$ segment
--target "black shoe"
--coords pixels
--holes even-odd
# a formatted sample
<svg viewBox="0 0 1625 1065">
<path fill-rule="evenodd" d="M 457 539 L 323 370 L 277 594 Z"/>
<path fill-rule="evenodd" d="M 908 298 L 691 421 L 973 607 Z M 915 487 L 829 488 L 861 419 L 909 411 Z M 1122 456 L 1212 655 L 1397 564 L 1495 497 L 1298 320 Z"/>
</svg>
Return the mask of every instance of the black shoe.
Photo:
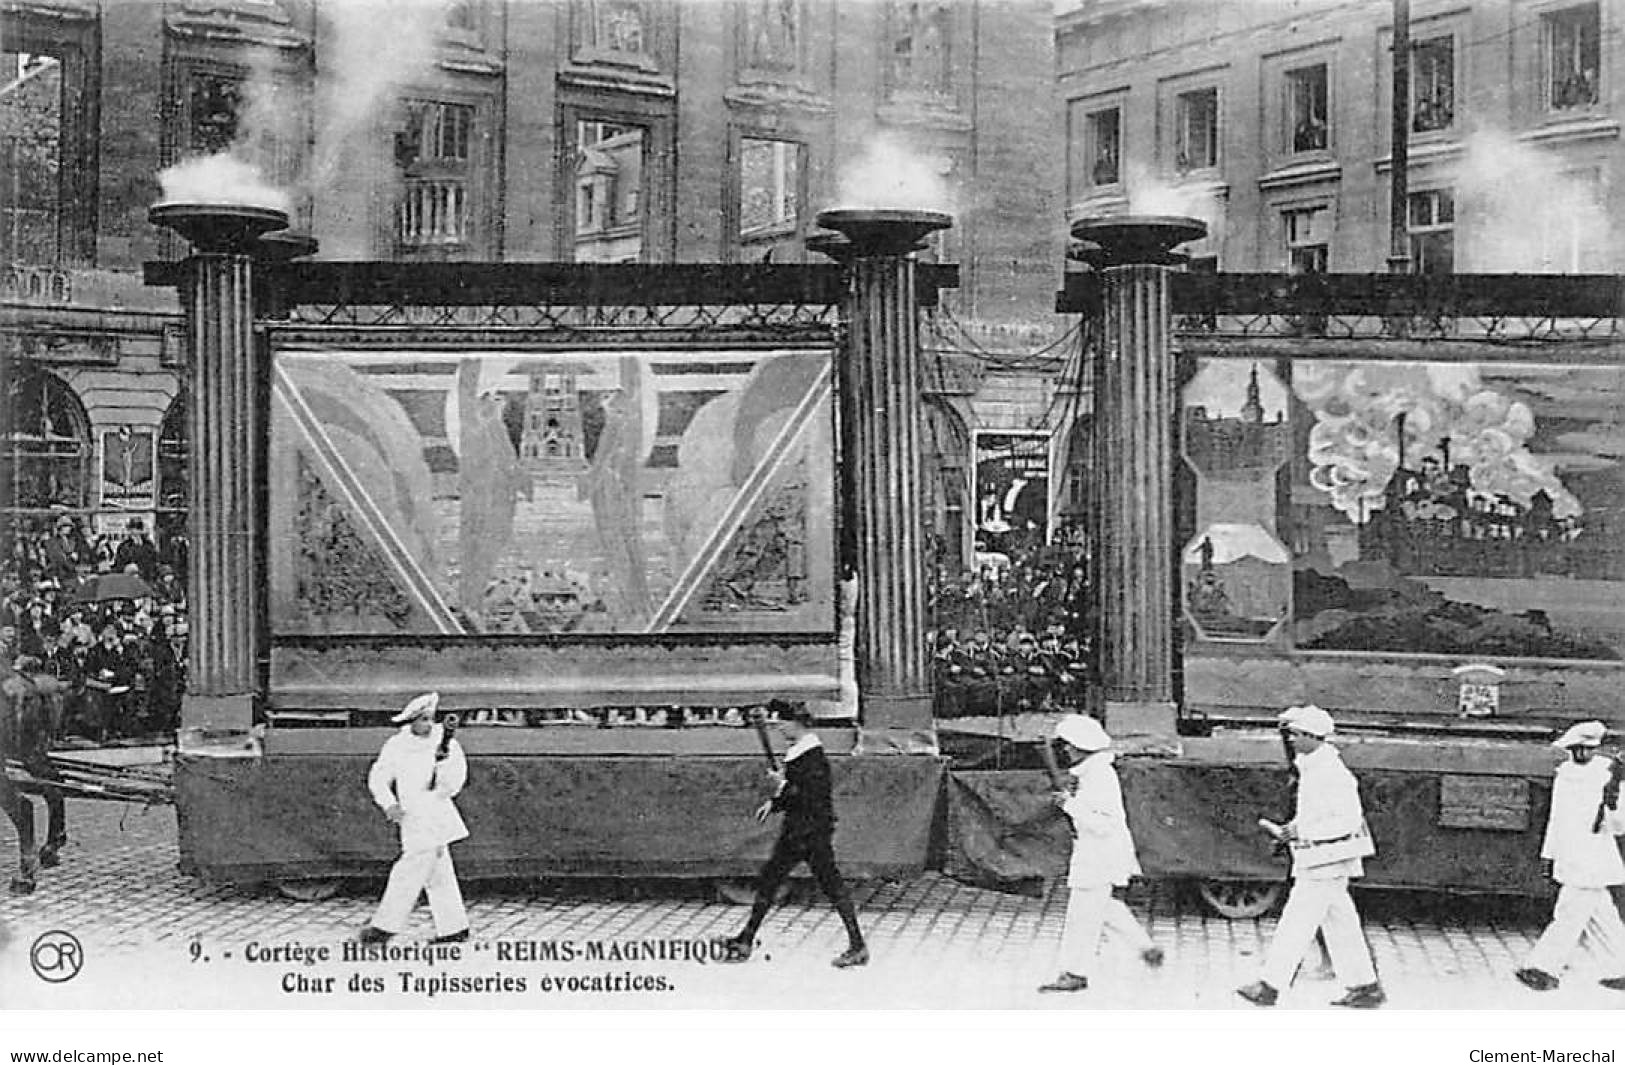
<svg viewBox="0 0 1625 1065">
<path fill-rule="evenodd" d="M 831 965 L 837 968 L 846 968 L 866 965 L 870 959 L 869 953 L 865 945 L 849 946 L 847 950 L 832 960 Z"/>
<path fill-rule="evenodd" d="M 1386 995 L 1379 983 L 1374 982 L 1348 989 L 1345 995 L 1333 1001 L 1330 1005 L 1345 1008 L 1368 1009 L 1380 1007 L 1386 1002 Z"/>
<path fill-rule="evenodd" d="M 1530 989 L 1537 991 L 1548 991 L 1555 990 L 1559 985 L 1559 979 L 1546 971 L 1534 968 L 1521 968 L 1514 973 L 1516 979 Z"/>
<path fill-rule="evenodd" d="M 54 868 L 60 865 L 60 859 L 57 850 L 53 848 L 45 848 L 40 851 L 39 858 L 39 863 L 42 868 Z"/>
<path fill-rule="evenodd" d="M 1039 987 L 1038 990 L 1042 993 L 1058 992 L 1065 993 L 1086 990 L 1088 986 L 1088 981 L 1086 977 L 1067 972 L 1063 972 L 1053 980 Z"/>
<path fill-rule="evenodd" d="M 1599 980 L 1600 985 L 1611 990 L 1621 991 L 1625 991 L 1625 975 L 1606 978 Z"/>
<path fill-rule="evenodd" d="M 430 943 L 437 944 L 459 943 L 468 941 L 470 937 L 470 929 L 466 928 L 457 932 L 434 937 Z"/>
<path fill-rule="evenodd" d="M 14 895 L 32 894 L 36 889 L 36 882 L 31 878 L 18 877 L 11 880 L 9 886 L 9 892 Z"/>
<path fill-rule="evenodd" d="M 1141 958 L 1146 965 L 1153 968 L 1158 968 L 1163 965 L 1165 958 L 1165 952 L 1159 946 L 1152 946 L 1141 952 Z"/>
<path fill-rule="evenodd" d="M 1272 1007 L 1277 1003 L 1279 993 L 1274 987 L 1261 980 L 1237 989 L 1236 993 L 1256 1006 L 1265 1007 Z"/>
<path fill-rule="evenodd" d="M 739 936 L 720 938 L 714 942 L 723 949 L 722 963 L 740 963 L 748 961 L 752 953 L 753 945 L 750 939 Z"/>
<path fill-rule="evenodd" d="M 391 938 L 392 934 L 368 924 L 357 935 L 355 941 L 363 945 L 383 944 Z"/>
</svg>

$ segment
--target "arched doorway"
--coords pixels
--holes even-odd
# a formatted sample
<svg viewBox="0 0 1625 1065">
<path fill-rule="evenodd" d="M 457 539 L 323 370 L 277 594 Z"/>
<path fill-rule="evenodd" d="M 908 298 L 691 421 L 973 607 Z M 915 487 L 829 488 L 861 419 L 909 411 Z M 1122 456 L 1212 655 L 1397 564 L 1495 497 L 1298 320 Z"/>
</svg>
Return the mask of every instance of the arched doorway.
<svg viewBox="0 0 1625 1065">
<path fill-rule="evenodd" d="M 30 514 L 36 514 L 40 523 L 46 520 L 43 512 L 68 510 L 81 511 L 88 507 L 91 488 L 91 467 L 93 450 L 87 413 L 72 388 L 54 374 L 25 364 L 17 367 L 6 389 L 5 468 L 0 474 L 0 504 L 10 513 L 12 527 L 20 530 L 31 527 Z"/>
</svg>

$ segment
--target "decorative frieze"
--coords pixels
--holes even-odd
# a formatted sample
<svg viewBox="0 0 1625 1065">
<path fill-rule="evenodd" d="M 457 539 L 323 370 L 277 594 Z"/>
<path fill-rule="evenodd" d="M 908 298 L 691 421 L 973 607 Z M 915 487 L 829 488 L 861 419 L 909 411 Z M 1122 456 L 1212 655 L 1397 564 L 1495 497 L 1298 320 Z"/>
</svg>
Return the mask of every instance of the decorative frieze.
<svg viewBox="0 0 1625 1065">
<path fill-rule="evenodd" d="M 312 40 L 296 23 L 287 8 L 273 0 L 176 0 L 165 19 L 169 31 L 181 37 L 246 44 L 288 50 L 308 48 Z"/>
</svg>

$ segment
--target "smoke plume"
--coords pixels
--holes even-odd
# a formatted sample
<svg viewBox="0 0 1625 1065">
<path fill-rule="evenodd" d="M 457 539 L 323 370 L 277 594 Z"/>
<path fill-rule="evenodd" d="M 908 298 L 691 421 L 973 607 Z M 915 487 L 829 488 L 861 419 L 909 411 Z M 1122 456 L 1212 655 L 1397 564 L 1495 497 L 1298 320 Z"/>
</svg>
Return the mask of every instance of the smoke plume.
<svg viewBox="0 0 1625 1065">
<path fill-rule="evenodd" d="M 1131 161 L 1127 168 L 1127 184 L 1130 214 L 1144 215 L 1183 216 L 1211 221 L 1217 202 L 1210 186 L 1204 183 L 1173 184 L 1159 178 L 1152 169 L 1140 163 Z"/>
<path fill-rule="evenodd" d="M 849 209 L 900 209 L 956 212 L 956 197 L 947 176 L 950 168 L 946 157 L 918 150 L 899 137 L 888 134 L 876 134 L 868 138 L 858 158 L 842 168 L 837 181 L 837 207 Z"/>
<path fill-rule="evenodd" d="M 286 212 L 291 209 L 291 198 L 287 192 L 266 182 L 257 166 L 229 152 L 186 160 L 161 172 L 162 202 L 267 207 Z"/>
<path fill-rule="evenodd" d="M 315 148 L 298 173 L 273 173 L 275 158 L 299 158 L 311 121 L 309 96 L 276 77 L 276 53 L 266 48 L 248 54 L 250 74 L 239 95 L 236 134 L 230 148 L 218 154 L 184 160 L 159 174 L 163 201 L 265 206 L 290 212 L 298 200 L 332 197 L 350 202 L 379 194 L 396 179 L 388 138 L 379 131 L 397 111 L 400 91 L 431 70 L 445 13 L 441 0 L 327 0 L 320 7 L 318 28 Z M 371 233 L 363 217 L 347 232 L 344 226 L 328 226 L 324 232 L 324 253 L 363 258 L 370 252 Z"/>
<path fill-rule="evenodd" d="M 1452 173 L 1457 201 L 1457 225 L 1462 228 L 1473 271 L 1541 273 L 1606 272 L 1614 237 L 1612 220 L 1602 205 L 1598 182 L 1564 167 L 1558 157 L 1496 129 L 1473 133 L 1465 142 L 1466 152 Z"/>
<path fill-rule="evenodd" d="M 1332 506 L 1360 523 L 1385 506 L 1385 488 L 1400 466 L 1401 442 L 1398 437 L 1399 415 L 1404 414 L 1404 456 L 1413 470 L 1426 455 L 1439 459 L 1448 445 L 1450 464 L 1469 467 L 1471 491 L 1488 498 L 1506 497 L 1526 506 L 1539 491 L 1548 494 L 1557 518 L 1578 516 L 1584 508 L 1556 475 L 1553 461 L 1528 450 L 1537 425 L 1530 407 L 1482 384 L 1478 368 L 1471 364 L 1302 362 L 1294 366 L 1293 389 L 1316 416 L 1308 447 L 1311 484 L 1328 494 Z"/>
</svg>

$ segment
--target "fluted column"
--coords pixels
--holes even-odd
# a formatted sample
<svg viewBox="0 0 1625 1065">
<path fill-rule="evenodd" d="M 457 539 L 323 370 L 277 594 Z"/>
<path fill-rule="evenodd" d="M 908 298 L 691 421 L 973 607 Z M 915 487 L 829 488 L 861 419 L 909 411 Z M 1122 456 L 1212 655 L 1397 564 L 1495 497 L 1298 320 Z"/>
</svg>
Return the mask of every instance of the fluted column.
<svg viewBox="0 0 1625 1065">
<path fill-rule="evenodd" d="M 1179 262 L 1171 249 L 1205 234 L 1205 225 L 1193 219 L 1120 217 L 1082 220 L 1073 227 L 1073 235 L 1097 245 L 1102 295 L 1102 350 L 1096 362 L 1095 399 L 1096 508 L 1095 513 L 1096 636 L 1108 730 L 1117 735 L 1175 736 L 1177 720 L 1174 684 L 1176 645 L 1173 485 L 1175 399 L 1169 278 Z"/>
<path fill-rule="evenodd" d="M 261 571 L 263 515 L 258 475 L 262 469 L 265 428 L 258 398 L 263 369 L 254 329 L 254 251 L 260 234 L 286 226 L 286 215 L 268 209 L 191 205 L 162 205 L 150 212 L 153 222 L 172 227 L 194 244 L 181 293 L 187 328 L 191 407 L 189 413 L 189 627 L 187 689 L 182 706 L 183 742 L 216 734 L 246 732 L 254 723 L 254 703 L 260 695 L 260 661 L 265 651 Z"/>
<path fill-rule="evenodd" d="M 815 245 L 843 263 L 846 279 L 844 349 L 839 355 L 842 484 L 848 530 L 841 563 L 855 565 L 858 588 L 856 661 L 860 708 L 860 750 L 865 752 L 934 750 L 932 679 L 924 637 L 927 629 L 921 458 L 920 363 L 914 253 L 924 235 L 952 224 L 948 215 L 916 211 L 833 211 L 820 214 L 818 223 L 846 237 L 837 247 L 828 242 Z"/>
</svg>

